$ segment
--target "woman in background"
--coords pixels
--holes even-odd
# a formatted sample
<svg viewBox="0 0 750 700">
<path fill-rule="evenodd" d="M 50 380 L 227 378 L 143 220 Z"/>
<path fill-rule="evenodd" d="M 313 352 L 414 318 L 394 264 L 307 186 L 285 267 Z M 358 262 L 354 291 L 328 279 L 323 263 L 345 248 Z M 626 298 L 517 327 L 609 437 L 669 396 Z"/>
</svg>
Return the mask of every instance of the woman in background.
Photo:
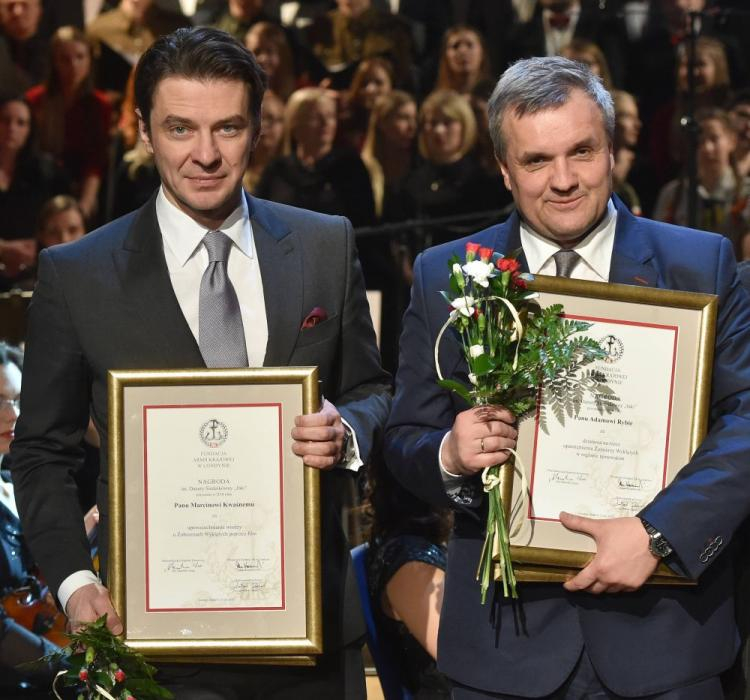
<svg viewBox="0 0 750 700">
<path fill-rule="evenodd" d="M 268 89 L 272 91 L 285 103 L 298 84 L 294 65 L 293 53 L 286 35 L 283 29 L 277 25 L 266 21 L 256 22 L 248 31 L 244 41 L 245 45 L 254 55 L 268 77 Z"/>
<path fill-rule="evenodd" d="M 21 96 L 0 100 L 0 292 L 15 286 L 26 287 L 33 283 L 31 273 L 36 263 L 37 247 L 33 237 L 35 228 L 35 218 L 43 203 L 56 194 L 67 192 L 67 184 L 62 173 L 52 158 L 36 151 L 30 104 Z"/>
<path fill-rule="evenodd" d="M 354 74 L 349 90 L 341 95 L 339 121 L 339 127 L 337 139 L 337 143 L 360 151 L 363 145 L 372 111 L 379 98 L 390 93 L 393 88 L 393 71 L 390 63 L 385 59 L 377 57 L 362 61 L 358 66 Z"/>
<path fill-rule="evenodd" d="M 250 162 L 243 178 L 243 185 L 249 192 L 254 193 L 264 171 L 268 164 L 281 154 L 284 130 L 284 103 L 274 92 L 269 90 L 264 95 L 262 106 L 260 135 L 251 155 Z"/>
<path fill-rule="evenodd" d="M 30 89 L 27 95 L 38 131 L 41 148 L 56 157 L 66 170 L 71 182 L 71 188 L 88 220 L 92 220 L 97 210 L 100 189 L 107 167 L 112 108 L 105 94 L 94 89 L 93 68 L 93 47 L 86 35 L 76 27 L 68 26 L 57 30 L 51 40 L 52 66 L 50 76 L 46 83 Z"/>
<path fill-rule="evenodd" d="M 596 43 L 580 38 L 574 38 L 569 44 L 561 49 L 560 54 L 565 57 L 578 62 L 583 63 L 589 67 L 593 73 L 599 77 L 606 88 L 610 91 L 614 89 L 610 70 L 605 55 Z"/>
<path fill-rule="evenodd" d="M 257 196 L 274 201 L 326 213 L 346 216 L 355 227 L 374 223 L 374 204 L 367 171 L 358 154 L 352 150 L 334 147 L 337 128 L 337 104 L 330 91 L 320 88 L 311 87 L 298 90 L 291 95 L 285 110 L 284 143 L 284 155 L 274 160 L 266 167 L 256 190 Z"/>
<path fill-rule="evenodd" d="M 489 60 L 482 36 L 476 29 L 465 25 L 458 25 L 448 29 L 444 35 L 443 40 L 435 90 L 452 90 L 462 95 L 468 96 L 479 82 L 490 77 Z"/>
<path fill-rule="evenodd" d="M 477 138 L 477 125 L 471 106 L 466 98 L 451 90 L 437 90 L 427 97 L 420 110 L 418 145 L 424 162 L 408 176 L 404 186 L 411 217 L 424 219 L 473 214 L 499 209 L 510 200 L 499 177 L 493 177 L 487 174 L 480 164 L 474 150 Z M 419 252 L 422 246 L 444 242 L 458 237 L 459 232 L 453 225 L 427 228 L 424 242 L 413 253 Z"/>
</svg>

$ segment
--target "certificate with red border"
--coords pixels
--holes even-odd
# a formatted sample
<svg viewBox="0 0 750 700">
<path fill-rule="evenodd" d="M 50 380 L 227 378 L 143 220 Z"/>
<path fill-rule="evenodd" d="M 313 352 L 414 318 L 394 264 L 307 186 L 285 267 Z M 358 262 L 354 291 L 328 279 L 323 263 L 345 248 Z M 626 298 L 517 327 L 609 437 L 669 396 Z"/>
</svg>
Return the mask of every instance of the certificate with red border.
<svg viewBox="0 0 750 700">
<path fill-rule="evenodd" d="M 595 519 L 635 516 L 674 479 L 699 445 L 706 431 L 716 314 L 716 297 L 709 295 L 538 276 L 533 285 L 541 305 L 562 304 L 567 317 L 592 323 L 585 335 L 597 339 L 606 356 L 583 370 L 600 372 L 617 397 L 615 411 L 584 398 L 577 415 L 565 412 L 552 396 L 542 392 L 537 410 L 519 423 L 518 454 L 513 473 L 507 467 L 503 487 L 510 523 L 513 560 L 521 564 L 522 578 L 534 581 L 534 574 L 523 575 L 523 565 L 573 569 L 585 565 L 596 550 L 592 537 L 569 531 L 558 521 L 561 510 Z M 669 568 L 662 567 L 658 576 L 671 576 Z"/>
<path fill-rule="evenodd" d="M 110 549 L 108 581 L 116 608 L 125 626 L 125 642 L 155 660 L 309 664 L 322 651 L 318 471 L 306 468 L 292 450 L 291 433 L 296 416 L 319 409 L 316 367 L 221 370 L 110 371 Z"/>
</svg>

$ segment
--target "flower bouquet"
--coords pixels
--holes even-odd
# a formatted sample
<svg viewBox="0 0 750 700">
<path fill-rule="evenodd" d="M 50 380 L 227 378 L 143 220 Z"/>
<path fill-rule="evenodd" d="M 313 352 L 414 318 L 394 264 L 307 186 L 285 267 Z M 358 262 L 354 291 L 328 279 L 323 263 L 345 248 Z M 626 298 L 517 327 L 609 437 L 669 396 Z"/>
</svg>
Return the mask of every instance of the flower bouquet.
<svg viewBox="0 0 750 700">
<path fill-rule="evenodd" d="M 585 396 L 589 395 L 600 413 L 617 411 L 617 398 L 600 371 L 581 368 L 606 355 L 596 340 L 582 334 L 593 324 L 565 318 L 561 304 L 543 308 L 537 303 L 538 294 L 529 290 L 526 285 L 534 277 L 519 270 L 518 251 L 506 256 L 471 242 L 466 245 L 465 261 L 453 256 L 449 261 L 449 291 L 441 292 L 451 308 L 450 315 L 438 335 L 435 346 L 435 364 L 440 386 L 458 394 L 471 406 L 502 405 L 519 418 L 538 407 L 543 430 L 548 406 L 559 422 L 578 414 Z M 482 480 L 489 499 L 486 535 L 477 573 L 483 604 L 492 579 L 502 581 L 504 596 L 517 597 L 516 581 L 510 556 L 510 538 L 500 490 L 500 465 L 483 470 Z M 441 339 L 448 328 L 454 328 L 460 340 L 468 367 L 469 385 L 442 376 L 438 358 Z"/>
<path fill-rule="evenodd" d="M 158 685 L 154 679 L 156 669 L 148 664 L 141 655 L 131 649 L 106 627 L 106 615 L 68 635 L 70 644 L 44 658 L 44 661 L 59 664 L 66 669 L 58 672 L 53 684 L 53 693 L 60 700 L 57 687 L 59 683 L 77 692 L 77 700 L 167 700 L 173 697 L 172 693 Z"/>
</svg>

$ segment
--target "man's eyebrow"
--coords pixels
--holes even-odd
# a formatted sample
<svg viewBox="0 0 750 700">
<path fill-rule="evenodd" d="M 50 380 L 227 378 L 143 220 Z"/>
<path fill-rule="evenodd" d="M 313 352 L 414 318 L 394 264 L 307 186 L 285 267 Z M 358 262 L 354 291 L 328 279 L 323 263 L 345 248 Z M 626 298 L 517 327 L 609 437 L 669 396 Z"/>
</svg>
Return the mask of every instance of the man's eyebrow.
<svg viewBox="0 0 750 700">
<path fill-rule="evenodd" d="M 189 118 L 171 114 L 164 117 L 163 124 L 168 127 L 173 126 L 188 126 L 193 127 L 197 125 Z M 212 128 L 219 127 L 228 124 L 236 124 L 238 123 L 245 124 L 249 122 L 248 118 L 241 114 L 235 114 L 219 120 L 212 125 Z"/>
<path fill-rule="evenodd" d="M 188 118 L 170 114 L 164 118 L 163 123 L 166 126 L 174 126 L 178 125 L 183 126 L 193 126 L 194 122 Z"/>
</svg>

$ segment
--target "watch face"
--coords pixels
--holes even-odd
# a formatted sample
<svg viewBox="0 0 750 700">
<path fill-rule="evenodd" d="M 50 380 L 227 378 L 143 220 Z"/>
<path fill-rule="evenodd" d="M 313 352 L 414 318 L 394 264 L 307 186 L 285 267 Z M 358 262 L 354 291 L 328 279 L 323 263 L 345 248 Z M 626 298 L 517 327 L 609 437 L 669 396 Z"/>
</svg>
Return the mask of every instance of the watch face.
<svg viewBox="0 0 750 700">
<path fill-rule="evenodd" d="M 658 534 L 654 536 L 651 536 L 650 545 L 650 551 L 656 556 L 662 558 L 671 554 L 672 549 L 662 537 Z"/>
</svg>

